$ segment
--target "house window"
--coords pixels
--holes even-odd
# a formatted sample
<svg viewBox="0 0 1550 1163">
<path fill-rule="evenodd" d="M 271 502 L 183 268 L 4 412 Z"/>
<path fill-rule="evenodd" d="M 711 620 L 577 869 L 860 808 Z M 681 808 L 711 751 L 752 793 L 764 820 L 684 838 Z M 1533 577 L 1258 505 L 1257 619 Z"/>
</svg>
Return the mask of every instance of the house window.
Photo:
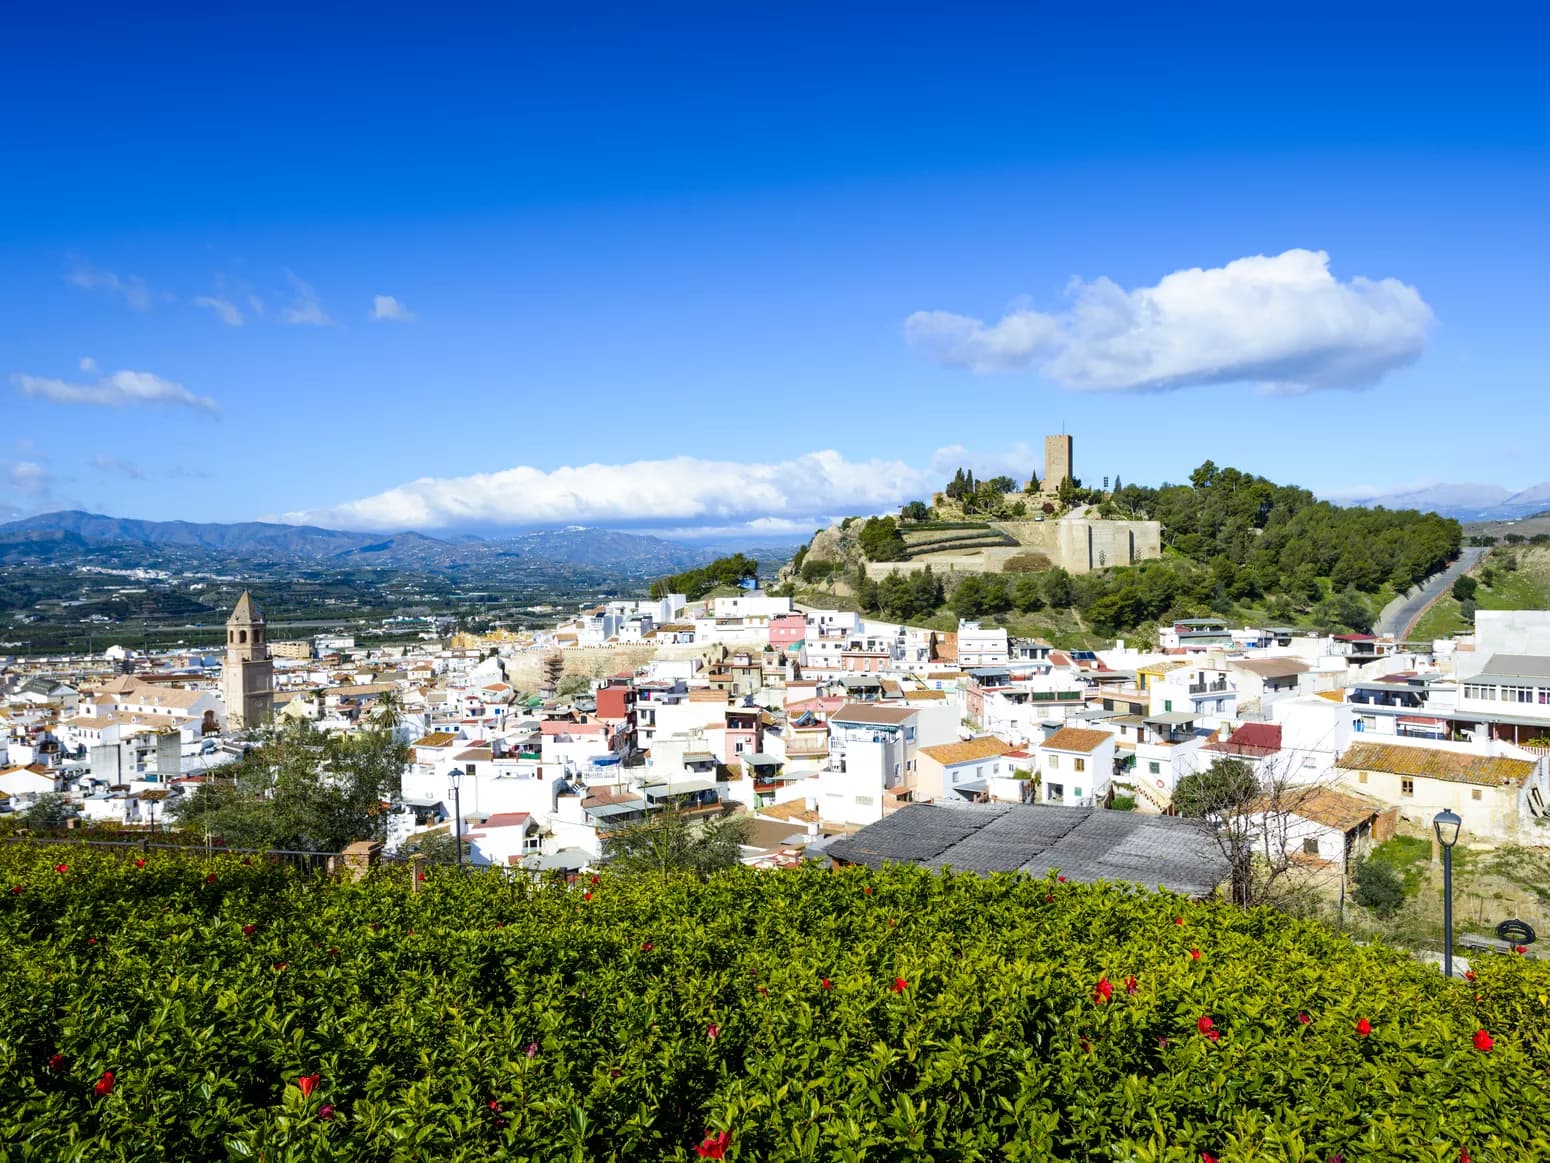
<svg viewBox="0 0 1550 1163">
<path fill-rule="evenodd" d="M 1401 778 L 1401 794 L 1407 796 L 1414 796 L 1414 781 L 1410 778 Z"/>
<path fill-rule="evenodd" d="M 1154 775 L 1154 776 L 1160 774 L 1160 761 L 1149 761 L 1148 766 L 1149 774 Z"/>
<path fill-rule="evenodd" d="M 1477 801 L 1482 800 L 1482 792 L 1480 788 L 1471 789 L 1471 799 Z"/>
<path fill-rule="evenodd" d="M 1082 797 L 1082 789 L 1079 787 L 1073 787 L 1073 798 L 1080 800 Z"/>
<path fill-rule="evenodd" d="M 874 797 L 870 796 L 856 796 L 855 803 L 859 806 L 869 807 L 874 805 Z"/>
<path fill-rule="evenodd" d="M 476 775 L 476 764 L 472 763 L 467 763 L 465 774 L 471 776 Z"/>
<path fill-rule="evenodd" d="M 1075 771 L 1079 773 L 1085 771 L 1086 766 L 1086 762 L 1084 758 L 1079 757 L 1074 760 Z"/>
<path fill-rule="evenodd" d="M 1315 837 L 1306 837 L 1303 841 L 1303 851 L 1305 855 L 1319 856 L 1319 840 Z"/>
<path fill-rule="evenodd" d="M 1049 769 L 1054 770 L 1059 770 L 1059 755 L 1052 755 L 1047 756 Z"/>
<path fill-rule="evenodd" d="M 1171 713 L 1173 709 L 1172 700 L 1165 700 L 1164 705 L 1165 713 Z"/>
<path fill-rule="evenodd" d="M 1051 783 L 1046 786 L 1046 802 L 1051 803 L 1059 803 L 1063 801 L 1064 797 L 1064 789 L 1062 784 Z"/>
</svg>

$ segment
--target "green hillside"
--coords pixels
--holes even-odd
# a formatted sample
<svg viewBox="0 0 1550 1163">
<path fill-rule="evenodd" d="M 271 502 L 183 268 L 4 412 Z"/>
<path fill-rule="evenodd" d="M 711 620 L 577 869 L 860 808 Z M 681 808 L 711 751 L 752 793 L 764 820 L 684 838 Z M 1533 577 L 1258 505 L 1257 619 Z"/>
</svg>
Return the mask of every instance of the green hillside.
<svg viewBox="0 0 1550 1163">
<path fill-rule="evenodd" d="M 986 523 L 933 520 L 923 505 L 905 507 L 926 519 L 876 518 L 820 532 L 796 559 L 791 592 L 816 604 L 845 604 L 895 620 L 946 627 L 958 616 L 987 619 L 1070 646 L 1146 629 L 1163 620 L 1213 615 L 1268 624 L 1311 627 L 1327 632 L 1369 630 L 1388 599 L 1446 566 L 1463 544 L 1460 524 L 1437 514 L 1334 506 L 1303 490 L 1207 462 L 1191 474 L 1190 483 L 1150 488 L 1128 485 L 1097 496 L 1092 512 L 1099 517 L 1161 522 L 1163 558 L 1074 577 L 1032 553 L 1015 557 L 1004 574 L 937 574 L 934 594 L 901 578 L 865 578 L 862 568 L 867 562 L 907 561 L 931 551 L 1004 545 L 1010 540 Z"/>
<path fill-rule="evenodd" d="M 436 870 L 414 895 L 402 868 L 360 884 L 305 879 L 262 863 L 94 852 L 13 844 L 0 851 L 0 1154 L 11 1160 L 692 1160 L 868 1160 L 1317 1161 L 1514 1160 L 1550 1158 L 1546 967 L 1507 957 L 1481 964 L 1477 982 L 1452 982 L 1380 945 L 1360 945 L 1286 916 L 1116 887 L 1078 887 L 1051 876 L 982 878 L 917 870 L 721 874 L 709 882 L 602 879 L 565 887 Z"/>
</svg>

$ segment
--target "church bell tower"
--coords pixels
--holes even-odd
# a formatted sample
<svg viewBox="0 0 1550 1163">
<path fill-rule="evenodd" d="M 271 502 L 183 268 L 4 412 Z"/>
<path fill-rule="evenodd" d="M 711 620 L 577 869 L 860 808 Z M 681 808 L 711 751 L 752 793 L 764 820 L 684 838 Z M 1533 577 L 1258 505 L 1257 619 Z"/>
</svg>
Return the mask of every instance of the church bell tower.
<svg viewBox="0 0 1550 1163">
<path fill-rule="evenodd" d="M 243 730 L 256 727 L 268 722 L 273 716 L 273 667 L 266 637 L 266 627 L 262 614 L 248 592 L 244 590 L 227 622 L 228 636 L 222 678 L 228 730 Z"/>
</svg>

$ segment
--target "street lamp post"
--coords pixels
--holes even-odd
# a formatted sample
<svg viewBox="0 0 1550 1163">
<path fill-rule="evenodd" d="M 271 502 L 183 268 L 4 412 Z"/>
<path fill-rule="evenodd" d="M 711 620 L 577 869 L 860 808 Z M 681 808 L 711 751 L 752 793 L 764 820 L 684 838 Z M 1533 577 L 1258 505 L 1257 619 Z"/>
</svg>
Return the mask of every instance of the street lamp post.
<svg viewBox="0 0 1550 1163">
<path fill-rule="evenodd" d="M 1453 975 L 1452 866 L 1451 852 L 1458 840 L 1462 822 L 1460 817 L 1450 810 L 1444 809 L 1435 816 L 1433 821 L 1434 831 L 1443 854 L 1444 884 L 1444 973 L 1450 979 Z"/>
<path fill-rule="evenodd" d="M 456 862 L 460 870 L 463 864 L 463 851 L 461 841 L 460 785 L 465 772 L 455 767 L 448 772 L 449 785 L 454 797 L 454 833 Z"/>
</svg>

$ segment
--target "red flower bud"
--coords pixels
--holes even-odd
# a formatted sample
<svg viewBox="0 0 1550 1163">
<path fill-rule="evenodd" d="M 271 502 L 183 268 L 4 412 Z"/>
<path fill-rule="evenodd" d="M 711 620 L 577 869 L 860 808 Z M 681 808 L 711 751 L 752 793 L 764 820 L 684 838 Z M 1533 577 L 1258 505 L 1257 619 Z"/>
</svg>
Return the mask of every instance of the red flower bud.
<svg viewBox="0 0 1550 1163">
<path fill-rule="evenodd" d="M 142 858 L 137 858 L 135 861 L 135 867 L 138 869 L 143 869 L 147 862 Z"/>
<path fill-rule="evenodd" d="M 1300 1012 L 1298 1016 L 1298 1020 L 1300 1024 L 1306 1025 L 1311 1023 L 1311 1017 L 1305 1012 Z"/>
<path fill-rule="evenodd" d="M 908 987 L 908 983 L 903 977 L 896 977 L 890 988 L 893 993 L 903 993 Z"/>
<path fill-rule="evenodd" d="M 1212 1018 L 1208 1015 L 1202 1015 L 1197 1021 L 1197 1029 L 1202 1034 L 1208 1034 L 1214 1027 L 1214 1023 Z"/>
<path fill-rule="evenodd" d="M 821 988 L 825 990 L 832 990 L 833 987 L 831 979 L 827 978 L 823 978 L 821 982 Z"/>
<path fill-rule="evenodd" d="M 256 925 L 252 924 L 247 924 L 242 926 L 241 931 L 244 937 L 251 937 L 256 931 Z"/>
<path fill-rule="evenodd" d="M 288 962 L 284 960 L 274 961 L 273 968 L 276 971 L 282 971 L 286 969 L 288 965 Z"/>
<path fill-rule="evenodd" d="M 19 885 L 13 885 L 10 891 L 12 895 L 19 895 L 24 891 L 23 886 Z"/>
<path fill-rule="evenodd" d="M 49 1057 L 48 1066 L 51 1071 L 58 1072 L 62 1070 L 66 1061 L 65 1057 L 61 1054 L 56 1052 Z"/>
<path fill-rule="evenodd" d="M 304 1098 L 310 1098 L 320 1081 L 320 1074 L 314 1073 L 301 1076 L 297 1079 L 296 1083 Z"/>
<path fill-rule="evenodd" d="M 1372 1032 L 1372 1027 L 1368 1019 L 1364 1017 L 1358 1021 L 1355 1028 L 1358 1035 L 1365 1038 Z"/>
<path fill-rule="evenodd" d="M 590 879 L 591 883 L 595 885 L 600 883 L 600 878 L 597 874 L 593 874 Z"/>
<path fill-rule="evenodd" d="M 654 947 L 651 942 L 644 942 L 641 947 L 643 952 L 648 952 L 652 951 Z"/>
<path fill-rule="evenodd" d="M 1133 976 L 1127 976 L 1124 985 L 1127 994 L 1134 996 L 1138 991 L 1138 986 L 1137 979 Z"/>
<path fill-rule="evenodd" d="M 719 1035 L 719 1026 L 712 1021 L 707 1028 L 707 1034 L 710 1039 L 715 1040 Z"/>
<path fill-rule="evenodd" d="M 866 895 L 871 895 L 873 891 L 872 886 L 865 886 L 863 889 L 863 893 Z"/>
<path fill-rule="evenodd" d="M 1528 949 L 1526 945 L 1520 945 L 1515 946 L 1514 951 L 1518 954 L 1523 955 L 1527 953 Z"/>
<path fill-rule="evenodd" d="M 1183 916 L 1179 916 L 1174 919 L 1175 925 L 1182 926 L 1185 922 Z"/>
<path fill-rule="evenodd" d="M 68 872 L 68 864 L 62 863 L 54 865 L 54 870 L 59 874 L 64 874 Z"/>
<path fill-rule="evenodd" d="M 108 1095 L 115 1088 L 116 1080 L 114 1072 L 110 1070 L 104 1072 L 93 1088 L 95 1093 L 100 1097 Z"/>
<path fill-rule="evenodd" d="M 335 1108 L 330 1104 L 324 1104 L 320 1109 L 318 1115 L 319 1119 L 323 1121 L 330 1121 L 334 1118 Z"/>
<path fill-rule="evenodd" d="M 583 897 L 584 901 L 589 901 L 592 899 L 592 895 L 590 892 L 586 892 Z"/>
<path fill-rule="evenodd" d="M 213 885 L 217 882 L 217 878 L 216 874 L 212 872 L 205 877 L 205 883 L 208 885 Z"/>
<path fill-rule="evenodd" d="M 1046 894 L 1046 903 L 1053 903 L 1055 898 L 1053 894 Z"/>
<path fill-rule="evenodd" d="M 1200 950 L 1197 948 L 1191 948 L 1190 954 L 1192 961 L 1198 961 L 1201 956 Z"/>
<path fill-rule="evenodd" d="M 1485 1053 L 1489 1052 L 1493 1049 L 1494 1043 L 1494 1038 L 1483 1028 L 1476 1031 L 1473 1037 L 1473 1045 L 1476 1050 Z"/>
<path fill-rule="evenodd" d="M 1057 877 L 1057 882 L 1063 884 L 1067 882 L 1067 878 L 1063 875 Z"/>
<path fill-rule="evenodd" d="M 1464 975 L 1466 980 L 1472 982 L 1476 980 L 1477 976 L 1473 970 L 1466 970 Z"/>
</svg>

